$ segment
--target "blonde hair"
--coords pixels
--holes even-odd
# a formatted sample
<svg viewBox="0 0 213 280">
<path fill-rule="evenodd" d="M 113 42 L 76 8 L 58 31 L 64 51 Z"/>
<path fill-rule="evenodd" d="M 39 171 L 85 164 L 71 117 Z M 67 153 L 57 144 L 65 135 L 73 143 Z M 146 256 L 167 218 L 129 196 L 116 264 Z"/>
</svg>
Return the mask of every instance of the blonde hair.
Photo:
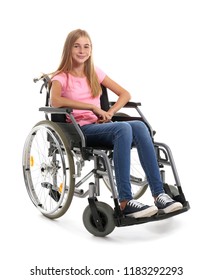
<svg viewBox="0 0 213 280">
<path fill-rule="evenodd" d="M 89 35 L 85 30 L 77 29 L 72 31 L 68 34 L 64 44 L 63 50 L 60 63 L 59 66 L 55 72 L 51 73 L 52 77 L 62 72 L 66 73 L 68 77 L 68 73 L 72 70 L 72 63 L 71 56 L 72 48 L 74 44 L 80 37 L 84 37 L 88 38 L 91 44 L 92 49 L 92 45 L 91 39 Z M 95 71 L 92 55 L 92 50 L 91 48 L 91 54 L 89 58 L 85 63 L 84 68 L 84 73 L 87 79 L 88 85 L 90 86 L 93 98 L 94 97 L 99 96 L 101 93 L 101 88 L 97 75 Z"/>
</svg>

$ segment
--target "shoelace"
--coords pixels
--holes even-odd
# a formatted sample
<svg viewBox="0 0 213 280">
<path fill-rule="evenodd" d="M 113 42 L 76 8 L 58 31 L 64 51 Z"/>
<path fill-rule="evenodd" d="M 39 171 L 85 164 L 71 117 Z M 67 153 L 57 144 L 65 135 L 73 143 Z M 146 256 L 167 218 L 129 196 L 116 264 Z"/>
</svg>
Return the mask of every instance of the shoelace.
<svg viewBox="0 0 213 280">
<path fill-rule="evenodd" d="M 158 196 L 157 201 L 163 204 L 164 205 L 165 205 L 169 202 L 170 202 L 174 201 L 166 194 L 162 194 Z"/>
<path fill-rule="evenodd" d="M 140 208 L 144 206 L 145 205 L 135 200 L 130 200 L 128 203 L 128 205 L 138 208 Z"/>
</svg>

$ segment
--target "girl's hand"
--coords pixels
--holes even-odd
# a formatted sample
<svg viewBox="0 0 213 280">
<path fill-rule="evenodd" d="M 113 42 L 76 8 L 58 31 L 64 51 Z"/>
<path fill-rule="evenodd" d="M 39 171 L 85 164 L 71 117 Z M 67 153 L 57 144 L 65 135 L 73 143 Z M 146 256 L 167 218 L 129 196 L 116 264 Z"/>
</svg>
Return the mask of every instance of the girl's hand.
<svg viewBox="0 0 213 280">
<path fill-rule="evenodd" d="M 108 112 L 105 111 L 100 108 L 96 107 L 94 107 L 92 111 L 93 111 L 93 112 L 98 118 L 97 123 L 103 123 L 110 122 L 113 115 L 112 113 Z"/>
</svg>

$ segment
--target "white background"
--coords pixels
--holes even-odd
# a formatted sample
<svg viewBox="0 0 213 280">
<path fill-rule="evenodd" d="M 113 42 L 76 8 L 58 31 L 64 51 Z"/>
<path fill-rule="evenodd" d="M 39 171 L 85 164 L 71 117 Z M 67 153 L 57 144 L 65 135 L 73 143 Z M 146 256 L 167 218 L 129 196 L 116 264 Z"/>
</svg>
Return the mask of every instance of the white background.
<svg viewBox="0 0 213 280">
<path fill-rule="evenodd" d="M 212 154 L 212 103 L 210 98 L 212 94 L 213 60 L 213 15 L 212 1 L 168 0 L 149 1 L 137 0 L 76 1 L 68 0 L 47 0 L 25 1 L 9 0 L 0 4 L 0 29 L 1 42 L 0 46 L 1 108 L 1 234 L 1 267 L 0 271 L 1 279 L 70 279 L 67 277 L 30 276 L 30 269 L 36 267 L 74 268 L 92 267 L 122 269 L 126 266 L 184 266 L 184 276 L 167 276 L 166 279 L 191 279 L 196 276 L 209 280 L 212 273 L 210 260 L 212 249 Z M 33 83 L 33 78 L 41 73 L 54 71 L 58 65 L 65 38 L 70 31 L 77 28 L 86 29 L 92 37 L 95 63 L 111 77 L 132 93 L 133 100 L 142 102 L 143 112 L 157 131 L 156 140 L 167 143 L 171 147 L 177 166 L 184 192 L 191 205 L 191 210 L 185 214 L 160 222 L 115 229 L 107 238 L 96 238 L 85 230 L 81 217 L 88 200 L 74 198 L 70 209 L 63 217 L 55 221 L 46 220 L 36 209 L 30 201 L 25 188 L 22 171 L 22 152 L 25 139 L 32 126 L 44 117 L 37 109 L 44 104 L 44 96 L 39 94 L 39 86 Z M 121 273 L 113 277 L 103 277 L 103 279 L 124 279 Z M 126 279 L 138 279 L 143 276 L 125 276 Z M 71 279 L 86 279 L 84 276 L 73 277 Z M 154 278 L 164 279 L 165 275 Z M 144 200 L 149 199 L 149 191 Z M 98 275 L 90 279 L 99 279 Z"/>
</svg>

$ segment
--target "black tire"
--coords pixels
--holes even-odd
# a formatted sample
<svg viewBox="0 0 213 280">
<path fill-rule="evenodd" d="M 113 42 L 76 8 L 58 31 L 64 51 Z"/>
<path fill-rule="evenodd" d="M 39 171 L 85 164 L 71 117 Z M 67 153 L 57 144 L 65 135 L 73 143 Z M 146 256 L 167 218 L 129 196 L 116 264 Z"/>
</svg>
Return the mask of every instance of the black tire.
<svg viewBox="0 0 213 280">
<path fill-rule="evenodd" d="M 104 229 L 103 231 L 99 231 L 94 222 L 90 206 L 88 205 L 85 209 L 83 213 L 83 222 L 86 229 L 92 234 L 99 237 L 103 237 L 109 234 L 114 230 L 115 226 L 113 215 L 113 209 L 107 204 L 106 203 L 97 201 L 96 204 L 97 209 L 99 214 L 101 218 L 102 224 Z"/>
</svg>

